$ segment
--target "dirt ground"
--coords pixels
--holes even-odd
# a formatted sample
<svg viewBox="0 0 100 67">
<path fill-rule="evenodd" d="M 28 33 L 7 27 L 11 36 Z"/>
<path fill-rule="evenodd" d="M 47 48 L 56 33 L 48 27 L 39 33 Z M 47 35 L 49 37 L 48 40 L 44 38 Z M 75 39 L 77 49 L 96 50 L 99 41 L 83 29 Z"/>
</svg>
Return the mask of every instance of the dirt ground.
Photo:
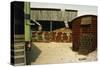
<svg viewBox="0 0 100 67">
<path fill-rule="evenodd" d="M 46 43 L 40 42 L 42 43 L 34 42 L 34 45 L 41 50 L 41 52 L 37 59 L 35 60 L 36 61 L 31 63 L 34 64 L 52 64 L 57 63 L 55 64 L 60 63 L 67 63 L 76 62 L 91 61 L 96 61 L 97 59 L 97 51 L 94 51 L 87 55 L 80 55 L 76 52 L 72 51 L 72 47 L 71 49 L 72 45 L 72 43 L 58 43 L 54 42 Z"/>
</svg>

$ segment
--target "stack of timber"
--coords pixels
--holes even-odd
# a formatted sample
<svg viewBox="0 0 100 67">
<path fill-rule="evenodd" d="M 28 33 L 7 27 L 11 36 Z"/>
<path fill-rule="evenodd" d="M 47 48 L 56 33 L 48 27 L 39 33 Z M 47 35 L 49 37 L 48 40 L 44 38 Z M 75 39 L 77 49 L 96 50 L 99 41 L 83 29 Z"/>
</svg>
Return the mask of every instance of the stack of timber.
<svg viewBox="0 0 100 67">
<path fill-rule="evenodd" d="M 12 64 L 17 65 L 15 66 L 24 65 L 26 64 L 25 53 L 25 48 L 24 35 L 14 35 L 14 44 L 11 45 L 11 54 Z"/>
</svg>

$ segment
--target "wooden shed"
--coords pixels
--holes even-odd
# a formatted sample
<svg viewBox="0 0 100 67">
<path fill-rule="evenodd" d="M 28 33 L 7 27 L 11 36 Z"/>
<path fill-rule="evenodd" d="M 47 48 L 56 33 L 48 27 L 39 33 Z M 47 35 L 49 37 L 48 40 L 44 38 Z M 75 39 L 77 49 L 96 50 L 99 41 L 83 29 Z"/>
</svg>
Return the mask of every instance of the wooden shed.
<svg viewBox="0 0 100 67">
<path fill-rule="evenodd" d="M 97 47 L 97 16 L 93 15 L 84 15 L 79 17 L 78 17 L 71 21 L 72 31 L 72 40 L 73 44 L 72 49 L 75 51 L 79 51 L 79 53 L 83 54 L 87 54 L 92 51 L 94 51 Z"/>
<path fill-rule="evenodd" d="M 31 20 L 40 20 L 44 21 L 42 20 L 47 21 L 67 21 L 65 20 L 70 21 L 77 16 L 77 10 L 66 9 L 62 10 L 63 9 L 49 8 L 31 8 Z"/>
</svg>

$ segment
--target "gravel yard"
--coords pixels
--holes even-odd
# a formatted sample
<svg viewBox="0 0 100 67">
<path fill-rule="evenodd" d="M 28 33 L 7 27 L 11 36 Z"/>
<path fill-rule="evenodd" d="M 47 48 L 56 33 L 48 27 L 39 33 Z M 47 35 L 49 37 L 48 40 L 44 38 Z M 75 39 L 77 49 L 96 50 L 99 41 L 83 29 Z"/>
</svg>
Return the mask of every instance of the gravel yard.
<svg viewBox="0 0 100 67">
<path fill-rule="evenodd" d="M 60 43 L 52 42 L 48 43 L 38 42 L 34 42 L 34 44 L 40 51 L 41 49 L 41 52 L 39 56 L 38 55 L 38 59 L 37 57 L 34 63 L 33 61 L 32 64 L 49 64 L 60 63 L 64 63 L 77 62 L 92 61 L 96 61 L 97 59 L 97 51 L 94 51 L 87 55 L 80 55 L 76 52 L 72 51 L 71 46 L 72 48 L 72 43 Z"/>
</svg>

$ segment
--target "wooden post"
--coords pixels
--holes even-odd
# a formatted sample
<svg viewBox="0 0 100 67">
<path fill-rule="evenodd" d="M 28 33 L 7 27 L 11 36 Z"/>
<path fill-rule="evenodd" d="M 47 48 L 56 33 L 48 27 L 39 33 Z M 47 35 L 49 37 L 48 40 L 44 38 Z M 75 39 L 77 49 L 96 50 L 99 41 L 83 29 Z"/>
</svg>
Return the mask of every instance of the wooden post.
<svg viewBox="0 0 100 67">
<path fill-rule="evenodd" d="M 30 3 L 28 2 L 24 2 L 24 23 L 25 21 L 24 26 L 25 37 L 25 41 L 31 41 L 31 37 L 30 24 L 29 26 L 30 22 Z"/>
<path fill-rule="evenodd" d="M 26 59 L 26 65 L 31 65 L 31 60 L 32 58 L 30 56 L 31 52 L 30 54 L 31 50 L 30 50 L 32 45 L 31 44 L 31 36 L 30 23 L 30 3 L 28 2 L 24 2 L 24 27 L 25 41 L 25 45 Z"/>
</svg>

